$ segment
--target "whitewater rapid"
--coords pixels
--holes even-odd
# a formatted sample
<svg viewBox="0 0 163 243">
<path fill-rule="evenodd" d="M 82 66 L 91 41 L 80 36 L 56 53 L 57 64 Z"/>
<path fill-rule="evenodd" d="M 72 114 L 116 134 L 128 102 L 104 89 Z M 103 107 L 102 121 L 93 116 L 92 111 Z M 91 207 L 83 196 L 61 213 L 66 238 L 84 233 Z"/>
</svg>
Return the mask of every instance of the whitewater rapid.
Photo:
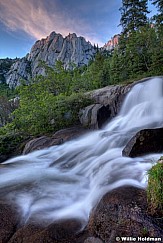
<svg viewBox="0 0 163 243">
<path fill-rule="evenodd" d="M 0 169 L 0 198 L 8 197 L 6 198 L 18 206 L 21 212 L 23 222 L 27 222 L 30 220 L 51 222 L 58 219 L 67 218 L 78 218 L 86 222 L 88 220 L 90 211 L 97 203 L 105 193 L 117 187 L 124 185 L 133 185 L 139 187 L 146 187 L 147 181 L 146 173 L 161 155 L 159 154 L 151 154 L 141 157 L 134 158 L 122 157 L 122 151 L 125 145 L 136 132 L 142 129 L 159 127 L 163 125 L 163 78 L 154 78 L 142 83 L 135 85 L 126 97 L 119 114 L 101 130 L 92 132 L 79 138 L 61 145 L 55 146 L 11 159 L 1 164 Z"/>
</svg>

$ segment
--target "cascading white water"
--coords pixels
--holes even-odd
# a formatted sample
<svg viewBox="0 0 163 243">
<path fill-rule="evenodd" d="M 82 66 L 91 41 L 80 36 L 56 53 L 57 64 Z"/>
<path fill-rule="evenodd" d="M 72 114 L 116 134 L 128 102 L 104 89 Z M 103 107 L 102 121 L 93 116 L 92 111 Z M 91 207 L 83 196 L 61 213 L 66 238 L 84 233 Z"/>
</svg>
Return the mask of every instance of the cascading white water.
<svg viewBox="0 0 163 243">
<path fill-rule="evenodd" d="M 47 220 L 51 222 L 57 219 L 64 218 L 79 218 L 87 222 L 90 211 L 105 193 L 117 187 L 124 185 L 132 185 L 142 187 L 146 187 L 146 172 L 160 156 L 160 154 L 152 154 L 141 157 L 133 158 L 122 157 L 122 150 L 130 138 L 138 131 L 144 128 L 151 128 L 163 125 L 163 78 L 155 78 L 135 85 L 127 96 L 120 112 L 118 116 L 114 119 L 102 130 L 90 133 L 80 138 L 58 146 L 54 146 L 43 150 L 33 152 L 24 156 L 20 156 L 4 162 L 0 168 L 0 198 L 5 195 L 16 204 L 20 206 L 23 218 L 26 223 L 31 218 L 37 220 Z"/>
</svg>

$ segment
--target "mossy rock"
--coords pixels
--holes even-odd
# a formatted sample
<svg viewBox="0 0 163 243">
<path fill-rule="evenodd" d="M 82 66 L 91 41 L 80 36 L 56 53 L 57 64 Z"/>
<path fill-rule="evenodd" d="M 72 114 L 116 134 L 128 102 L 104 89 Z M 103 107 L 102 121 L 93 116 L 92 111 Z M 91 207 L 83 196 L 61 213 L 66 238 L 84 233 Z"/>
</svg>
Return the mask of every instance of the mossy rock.
<svg viewBox="0 0 163 243">
<path fill-rule="evenodd" d="M 148 200 L 148 209 L 150 213 L 150 214 L 155 215 L 162 218 L 163 216 L 163 155 L 158 161 L 158 163 L 151 168 L 148 173 L 149 177 L 148 182 L 147 192 Z"/>
<path fill-rule="evenodd" d="M 6 135 L 1 135 L 0 138 L 0 163 L 10 158 L 11 157 L 21 154 L 22 151 L 24 147 L 25 143 L 26 140 L 27 142 L 29 138 L 30 137 L 21 133 L 10 133 Z"/>
</svg>

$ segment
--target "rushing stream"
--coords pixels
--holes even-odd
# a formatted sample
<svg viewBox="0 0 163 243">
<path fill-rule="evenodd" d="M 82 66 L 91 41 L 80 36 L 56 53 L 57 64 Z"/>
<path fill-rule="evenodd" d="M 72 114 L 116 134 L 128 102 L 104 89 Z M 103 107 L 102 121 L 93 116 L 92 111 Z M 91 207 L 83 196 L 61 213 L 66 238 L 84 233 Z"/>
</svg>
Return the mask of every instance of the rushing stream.
<svg viewBox="0 0 163 243">
<path fill-rule="evenodd" d="M 6 197 L 15 203 L 20 207 L 23 221 L 26 222 L 30 219 L 41 220 L 48 220 L 51 222 L 57 219 L 64 218 L 79 218 L 87 222 L 90 211 L 105 193 L 117 187 L 124 185 L 134 185 L 140 187 L 145 187 L 147 183 L 146 173 L 160 156 L 160 154 L 152 154 L 132 159 L 133 158 L 122 157 L 122 150 L 131 137 L 138 131 L 144 128 L 149 128 L 160 127 L 163 123 L 163 79 L 159 78 L 155 78 L 148 81 L 140 83 L 134 86 L 128 95 L 127 95 L 119 115 L 106 125 L 102 130 L 93 132 L 74 140 L 61 145 L 55 146 L 42 150 L 33 152 L 27 155 L 14 158 L 2 163 L 0 167 L 0 197 Z"/>
</svg>

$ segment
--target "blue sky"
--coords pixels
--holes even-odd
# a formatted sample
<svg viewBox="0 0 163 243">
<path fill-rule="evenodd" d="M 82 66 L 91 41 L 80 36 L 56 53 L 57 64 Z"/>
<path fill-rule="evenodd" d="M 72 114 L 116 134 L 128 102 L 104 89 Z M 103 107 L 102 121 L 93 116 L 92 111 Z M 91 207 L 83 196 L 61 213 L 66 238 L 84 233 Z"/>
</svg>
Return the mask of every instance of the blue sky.
<svg viewBox="0 0 163 243">
<path fill-rule="evenodd" d="M 120 14 L 119 9 L 121 6 L 121 0 L 48 0 L 0 0 L 0 58 L 4 58 L 8 57 L 12 58 L 25 56 L 30 50 L 35 41 L 45 37 L 53 31 L 60 33 L 64 36 L 70 33 L 75 33 L 79 36 L 83 36 L 93 44 L 99 44 L 99 47 L 103 45 L 113 36 L 121 31 L 121 27 L 118 27 L 120 19 Z M 152 10 L 151 16 L 157 11 L 153 8 L 149 2 L 149 9 Z"/>
</svg>

